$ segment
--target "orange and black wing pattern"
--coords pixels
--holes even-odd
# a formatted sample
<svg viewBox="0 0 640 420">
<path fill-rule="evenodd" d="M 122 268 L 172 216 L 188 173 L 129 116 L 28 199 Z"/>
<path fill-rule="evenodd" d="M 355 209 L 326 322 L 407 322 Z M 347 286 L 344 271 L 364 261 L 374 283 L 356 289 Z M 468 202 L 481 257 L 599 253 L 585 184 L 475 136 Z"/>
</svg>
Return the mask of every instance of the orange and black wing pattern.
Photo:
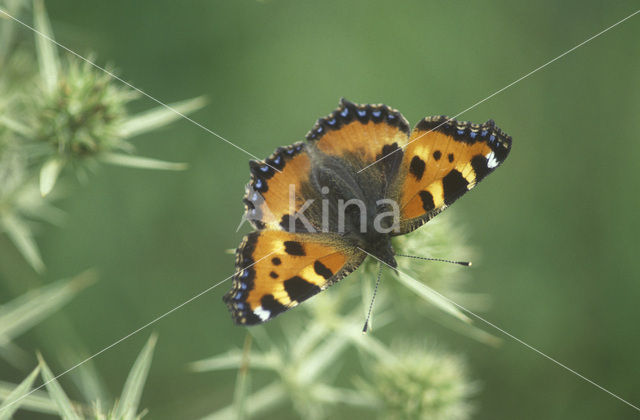
<svg viewBox="0 0 640 420">
<path fill-rule="evenodd" d="M 491 120 L 483 124 L 456 121 L 443 116 L 425 118 L 414 128 L 404 154 L 398 186 L 399 203 L 401 211 L 401 234 L 408 233 L 425 223 L 463 195 L 501 164 L 509 154 L 512 141 L 511 137 L 502 132 Z"/>
<path fill-rule="evenodd" d="M 292 145 L 279 148 L 263 162 L 255 161 L 250 161 L 251 180 L 247 185 L 243 201 L 245 205 L 245 217 L 258 229 L 265 229 L 288 230 L 288 219 L 290 211 L 297 211 L 304 203 L 303 194 L 309 181 L 311 166 L 311 160 L 304 143 L 299 142 Z M 304 231 L 304 227 L 297 226 L 298 230 Z"/>
<path fill-rule="evenodd" d="M 235 322 L 239 324 L 252 325 L 265 322 L 325 289 L 356 269 L 367 255 L 358 250 L 344 248 L 338 235 L 321 233 L 310 234 L 271 230 L 250 232 L 243 240 L 236 252 L 236 272 L 234 276 L 232 289 L 223 297 Z"/>
<path fill-rule="evenodd" d="M 306 136 L 307 141 L 313 148 L 323 156 L 338 157 L 351 163 L 355 171 L 359 170 L 389 154 L 393 153 L 400 160 L 402 152 L 394 153 L 395 150 L 403 148 L 409 142 L 410 127 L 403 115 L 398 111 L 382 104 L 356 104 L 344 99 L 340 100 L 339 107 L 326 117 L 320 118 Z M 387 166 L 394 160 L 390 157 L 381 161 L 380 168 Z"/>
</svg>

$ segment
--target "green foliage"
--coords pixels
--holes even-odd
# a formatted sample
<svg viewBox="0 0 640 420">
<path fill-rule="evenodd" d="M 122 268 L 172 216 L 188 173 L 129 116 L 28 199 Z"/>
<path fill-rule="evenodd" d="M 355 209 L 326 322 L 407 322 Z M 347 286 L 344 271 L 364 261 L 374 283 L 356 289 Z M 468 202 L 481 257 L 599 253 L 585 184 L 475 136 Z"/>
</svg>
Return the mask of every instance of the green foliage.
<svg viewBox="0 0 640 420">
<path fill-rule="evenodd" d="M 34 381 L 40 370 L 39 365 L 24 381 L 13 389 L 3 400 L 3 402 L 0 406 L 0 420 L 7 420 L 11 418 L 13 414 L 20 406 L 17 400 L 24 400 L 31 389 Z"/>
<path fill-rule="evenodd" d="M 44 320 L 54 312 L 58 310 L 68 302 L 80 291 L 95 280 L 91 272 L 80 275 L 72 279 L 58 281 L 31 291 L 11 301 L 0 306 L 0 347 L 4 347 L 17 337 L 40 322 Z"/>
<path fill-rule="evenodd" d="M 34 11 L 36 56 L 25 55 L 25 49 L 9 43 L 0 44 L 1 57 L 6 64 L 0 75 L 0 177 L 0 228 L 12 241 L 30 265 L 38 272 L 44 272 L 44 263 L 34 239 L 31 219 L 50 221 L 60 219 L 60 215 L 50 204 L 49 195 L 68 166 L 80 180 L 87 180 L 89 170 L 94 170 L 99 162 L 144 169 L 181 170 L 186 168 L 186 164 L 169 162 L 132 155 L 135 148 L 128 139 L 162 127 L 202 107 L 205 100 L 197 98 L 149 110 L 136 115 L 129 115 L 126 104 L 139 97 L 139 93 L 113 78 L 114 69 L 104 70 L 75 56 L 67 55 L 60 59 L 53 41 L 53 35 L 43 2 L 39 0 L 34 3 Z M 0 30 L 14 38 L 13 26 L 1 20 Z M 17 4 L 10 2 L 8 11 L 20 11 Z"/>
<path fill-rule="evenodd" d="M 197 98 L 131 115 L 126 105 L 139 96 L 136 91 L 122 85 L 109 74 L 87 62 L 71 56 L 59 57 L 43 1 L 37 0 L 33 3 L 35 34 L 35 50 L 18 36 L 15 23 L 0 15 L 0 216 L 0 233 L 8 237 L 36 272 L 43 273 L 44 263 L 34 239 L 35 220 L 60 224 L 63 214 L 49 203 L 61 194 L 56 194 L 59 177 L 65 182 L 65 169 L 83 180 L 99 161 L 137 168 L 174 170 L 187 168 L 184 164 L 167 162 L 133 155 L 134 148 L 130 138 L 162 127 L 202 107 L 205 100 Z M 141 418 L 144 413 L 139 406 L 157 338 L 153 334 L 140 353 L 130 372 L 119 400 L 106 413 L 101 407 L 110 405 L 109 399 L 94 399 L 100 392 L 99 379 L 88 358 L 79 366 L 82 345 L 68 334 L 71 329 L 62 321 L 57 324 L 62 341 L 53 352 L 76 368 L 82 393 L 92 397 L 93 408 L 70 399 L 42 356 L 38 354 L 38 367 L 19 385 L 0 381 L 0 419 L 11 418 L 18 409 L 57 415 L 66 419 L 103 419 L 132 420 Z M 14 342 L 18 337 L 51 316 L 95 280 L 94 272 L 88 271 L 71 279 L 59 281 L 33 289 L 19 297 L 0 305 L 0 357 L 17 368 L 30 362 L 31 357 Z M 28 11 L 29 1 L 0 1 L 0 7 L 15 16 Z M 35 380 L 39 373 L 44 383 L 34 389 Z"/>
</svg>

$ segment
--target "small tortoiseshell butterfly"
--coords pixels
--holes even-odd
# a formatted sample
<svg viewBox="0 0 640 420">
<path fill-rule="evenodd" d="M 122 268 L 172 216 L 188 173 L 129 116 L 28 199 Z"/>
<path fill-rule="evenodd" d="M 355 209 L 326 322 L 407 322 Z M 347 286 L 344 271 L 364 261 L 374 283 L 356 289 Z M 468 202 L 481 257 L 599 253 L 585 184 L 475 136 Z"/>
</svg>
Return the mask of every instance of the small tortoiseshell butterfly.
<svg viewBox="0 0 640 420">
<path fill-rule="evenodd" d="M 482 125 L 451 120 L 445 116 L 426 117 L 412 131 L 401 113 L 384 105 L 358 105 L 342 99 L 337 109 L 326 117 L 318 120 L 303 142 L 279 148 L 263 162 L 250 161 L 251 179 L 245 195 L 246 216 L 257 229 L 244 237 L 236 252 L 236 269 L 232 289 L 223 297 L 235 322 L 248 325 L 263 323 L 309 298 L 356 270 L 368 253 L 393 267 L 397 267 L 391 242 L 393 236 L 409 233 L 435 216 L 472 188 L 506 159 L 513 141 L 490 120 Z"/>
</svg>

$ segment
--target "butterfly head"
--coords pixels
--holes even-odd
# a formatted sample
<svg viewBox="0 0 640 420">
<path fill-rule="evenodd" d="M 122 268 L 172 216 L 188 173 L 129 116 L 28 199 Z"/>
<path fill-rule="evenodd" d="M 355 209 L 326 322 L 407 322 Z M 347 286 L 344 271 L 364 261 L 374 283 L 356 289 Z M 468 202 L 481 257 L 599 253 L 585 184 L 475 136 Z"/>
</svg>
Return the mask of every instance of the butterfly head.
<svg viewBox="0 0 640 420">
<path fill-rule="evenodd" d="M 358 247 L 382 262 L 393 268 L 397 268 L 397 263 L 395 259 L 395 252 L 391 243 L 391 237 L 388 233 L 371 232 L 366 233 L 360 233 L 358 236 Z"/>
</svg>

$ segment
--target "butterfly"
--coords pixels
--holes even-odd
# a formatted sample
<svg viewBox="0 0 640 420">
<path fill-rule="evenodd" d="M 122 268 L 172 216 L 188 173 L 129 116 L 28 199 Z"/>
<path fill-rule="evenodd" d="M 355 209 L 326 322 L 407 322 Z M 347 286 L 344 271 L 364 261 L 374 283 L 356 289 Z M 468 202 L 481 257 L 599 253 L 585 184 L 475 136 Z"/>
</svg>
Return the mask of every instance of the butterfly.
<svg viewBox="0 0 640 420">
<path fill-rule="evenodd" d="M 256 229 L 244 237 L 236 252 L 236 269 L 232 288 L 223 298 L 236 324 L 251 325 L 264 323 L 325 289 L 356 270 L 369 254 L 392 267 L 397 267 L 390 238 L 414 231 L 449 206 L 483 179 L 504 161 L 510 152 L 512 139 L 498 128 L 492 120 L 482 124 L 456 121 L 445 116 L 425 117 L 411 130 L 408 122 L 400 112 L 385 105 L 359 105 L 341 98 L 338 108 L 324 118 L 320 118 L 306 136 L 306 141 L 279 148 L 265 161 L 250 161 L 251 178 L 244 198 L 245 216 Z"/>
</svg>

